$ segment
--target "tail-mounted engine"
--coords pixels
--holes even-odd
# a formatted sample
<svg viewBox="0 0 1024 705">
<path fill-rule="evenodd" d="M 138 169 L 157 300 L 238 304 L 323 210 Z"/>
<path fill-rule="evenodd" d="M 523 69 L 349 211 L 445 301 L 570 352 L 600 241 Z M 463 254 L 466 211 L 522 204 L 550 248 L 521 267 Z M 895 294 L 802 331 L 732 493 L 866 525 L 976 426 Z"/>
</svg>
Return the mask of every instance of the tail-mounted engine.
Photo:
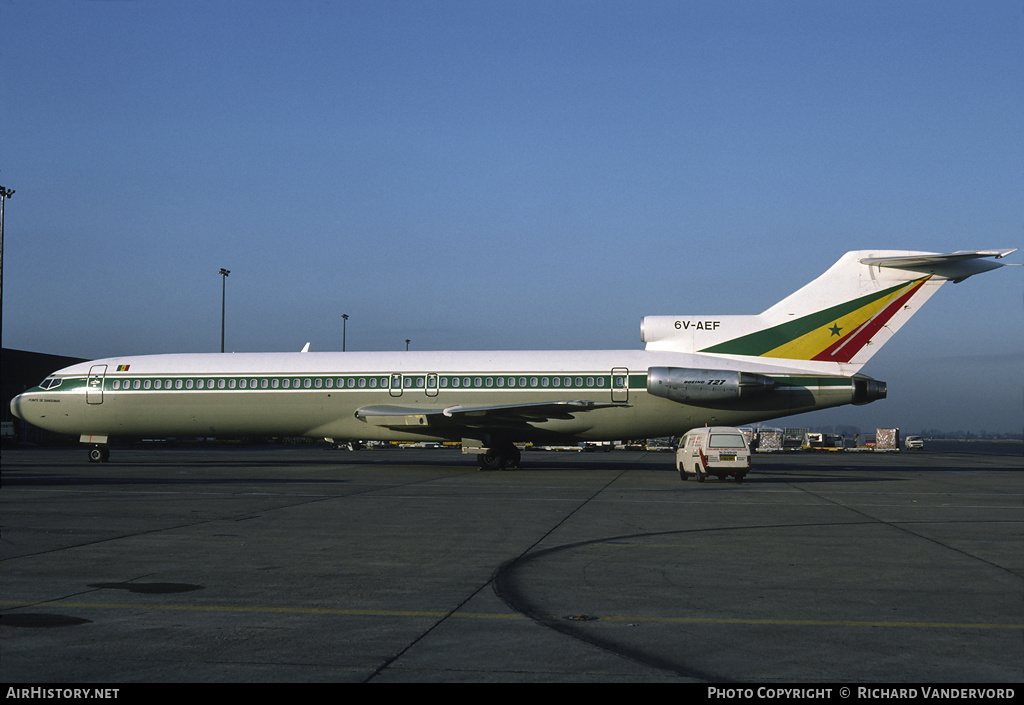
<svg viewBox="0 0 1024 705">
<path fill-rule="evenodd" d="M 668 367 L 651 367 L 648 372 L 647 390 L 650 394 L 681 403 L 710 403 L 744 399 L 768 394 L 773 391 L 775 383 L 772 378 L 760 374 L 735 371 Z"/>
<path fill-rule="evenodd" d="M 856 376 L 853 378 L 854 388 L 854 397 L 852 403 L 856 405 L 863 405 L 879 399 L 884 399 L 887 395 L 887 387 L 885 382 L 876 380 L 865 376 Z"/>
</svg>

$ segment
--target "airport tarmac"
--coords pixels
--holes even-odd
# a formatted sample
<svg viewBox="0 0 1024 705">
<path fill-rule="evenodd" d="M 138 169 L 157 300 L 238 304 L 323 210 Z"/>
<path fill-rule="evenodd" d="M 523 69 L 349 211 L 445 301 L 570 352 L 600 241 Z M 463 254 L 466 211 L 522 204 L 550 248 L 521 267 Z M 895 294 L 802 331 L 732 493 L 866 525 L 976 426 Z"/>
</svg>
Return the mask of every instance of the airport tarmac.
<svg viewBox="0 0 1024 705">
<path fill-rule="evenodd" d="M 83 449 L 4 449 L 0 498 L 0 677 L 5 683 L 407 682 L 1004 683 L 1024 683 L 1024 463 L 1020 444 L 1006 444 L 1006 451 L 807 454 L 758 454 L 747 482 L 680 480 L 669 453 L 524 453 L 521 470 L 478 472 L 471 456 L 445 449 L 339 451 L 316 447 L 179 448 L 163 447 L 114 449 L 110 464 L 88 464 Z"/>
</svg>

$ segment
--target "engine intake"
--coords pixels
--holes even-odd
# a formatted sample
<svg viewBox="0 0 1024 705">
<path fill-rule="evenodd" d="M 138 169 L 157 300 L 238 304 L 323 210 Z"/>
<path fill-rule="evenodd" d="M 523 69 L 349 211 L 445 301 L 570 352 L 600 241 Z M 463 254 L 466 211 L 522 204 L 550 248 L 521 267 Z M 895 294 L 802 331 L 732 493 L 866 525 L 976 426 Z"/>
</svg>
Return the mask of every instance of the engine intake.
<svg viewBox="0 0 1024 705">
<path fill-rule="evenodd" d="M 651 367 L 648 372 L 647 390 L 650 394 L 681 403 L 694 402 L 718 402 L 742 399 L 768 394 L 774 390 L 775 381 L 771 378 L 760 374 L 736 371 L 666 367 Z"/>
</svg>

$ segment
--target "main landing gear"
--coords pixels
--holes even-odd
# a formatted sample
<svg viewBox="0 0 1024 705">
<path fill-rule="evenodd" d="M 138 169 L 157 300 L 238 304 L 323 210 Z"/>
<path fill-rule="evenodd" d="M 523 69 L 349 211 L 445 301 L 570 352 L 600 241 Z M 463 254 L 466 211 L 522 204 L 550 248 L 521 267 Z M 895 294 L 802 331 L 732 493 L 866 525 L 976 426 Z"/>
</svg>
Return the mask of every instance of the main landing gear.
<svg viewBox="0 0 1024 705">
<path fill-rule="evenodd" d="M 510 444 L 483 449 L 485 451 L 477 455 L 477 459 L 481 470 L 503 470 L 518 467 L 521 457 L 521 452 L 515 445 Z"/>
</svg>

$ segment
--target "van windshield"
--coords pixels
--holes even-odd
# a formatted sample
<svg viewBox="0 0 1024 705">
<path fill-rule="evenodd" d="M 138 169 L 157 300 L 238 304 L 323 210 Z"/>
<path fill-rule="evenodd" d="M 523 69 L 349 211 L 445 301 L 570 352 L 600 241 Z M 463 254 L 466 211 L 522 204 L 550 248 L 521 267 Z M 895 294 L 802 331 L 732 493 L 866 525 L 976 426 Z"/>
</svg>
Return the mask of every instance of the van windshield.
<svg viewBox="0 0 1024 705">
<path fill-rule="evenodd" d="M 735 434 L 711 434 L 709 446 L 711 448 L 745 449 L 746 445 L 743 436 Z"/>
</svg>

